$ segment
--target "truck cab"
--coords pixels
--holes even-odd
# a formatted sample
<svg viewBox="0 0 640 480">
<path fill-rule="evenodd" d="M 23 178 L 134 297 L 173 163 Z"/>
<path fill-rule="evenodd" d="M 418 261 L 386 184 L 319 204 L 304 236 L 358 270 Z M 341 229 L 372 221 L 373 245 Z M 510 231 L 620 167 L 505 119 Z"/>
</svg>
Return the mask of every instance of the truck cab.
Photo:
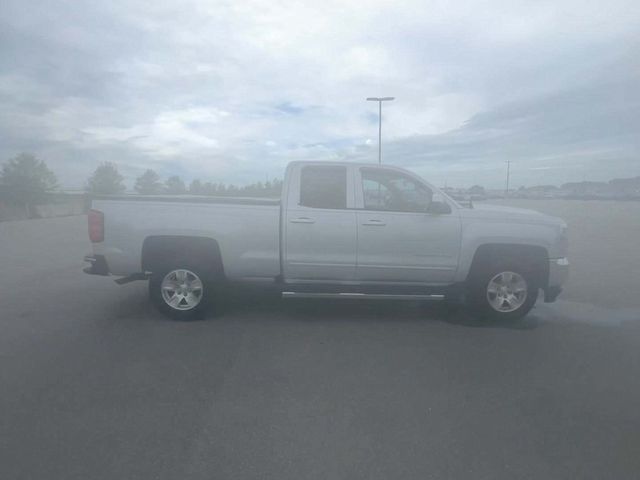
<svg viewBox="0 0 640 480">
<path fill-rule="evenodd" d="M 282 221 L 283 277 L 287 283 L 305 282 L 322 283 L 330 282 L 372 284 L 448 284 L 454 282 L 459 260 L 461 244 L 461 223 L 457 204 L 417 176 L 399 168 L 370 165 L 315 163 L 292 163 L 288 169 Z"/>
</svg>

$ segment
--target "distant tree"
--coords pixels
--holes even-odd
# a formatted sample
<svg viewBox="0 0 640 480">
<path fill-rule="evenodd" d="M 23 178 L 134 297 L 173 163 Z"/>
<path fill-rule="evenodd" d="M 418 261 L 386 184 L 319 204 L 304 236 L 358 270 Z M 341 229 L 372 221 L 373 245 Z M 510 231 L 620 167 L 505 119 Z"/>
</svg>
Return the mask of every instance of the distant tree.
<svg viewBox="0 0 640 480">
<path fill-rule="evenodd" d="M 118 171 L 116 164 L 111 162 L 104 162 L 98 166 L 87 182 L 86 190 L 91 193 L 102 194 L 117 194 L 125 192 L 125 187 L 123 183 L 124 178 Z"/>
<path fill-rule="evenodd" d="M 269 182 L 265 185 L 265 196 L 274 197 L 279 197 L 282 191 L 283 181 L 277 178 Z"/>
<path fill-rule="evenodd" d="M 189 189 L 189 193 L 193 195 L 200 195 L 203 193 L 202 190 L 202 184 L 200 180 L 196 179 L 194 179 L 190 184 Z"/>
<path fill-rule="evenodd" d="M 243 195 L 252 196 L 259 196 L 263 195 L 265 188 L 261 182 L 257 182 L 257 183 L 246 185 L 240 189 Z"/>
<path fill-rule="evenodd" d="M 186 188 L 184 183 L 179 176 L 174 175 L 168 178 L 165 184 L 166 192 L 170 194 L 182 194 L 186 193 Z"/>
<path fill-rule="evenodd" d="M 4 188 L 8 200 L 13 204 L 25 206 L 28 212 L 32 205 L 36 205 L 45 201 L 47 193 L 51 192 L 57 189 L 57 180 L 55 174 L 49 169 L 44 161 L 38 159 L 32 154 L 23 153 L 6 162 L 2 167 L 0 175 L 0 183 Z"/>
<path fill-rule="evenodd" d="M 233 184 L 227 185 L 223 183 L 216 183 L 208 181 L 203 183 L 199 180 L 193 180 L 190 185 L 188 193 L 201 195 L 222 196 L 250 196 L 273 197 L 279 197 L 281 193 L 283 182 L 279 179 L 274 179 L 265 183 L 259 182 L 249 184 L 239 187 Z"/>
<path fill-rule="evenodd" d="M 205 182 L 202 186 L 202 194 L 211 196 L 216 195 L 217 191 L 217 184 L 210 182 Z"/>
<path fill-rule="evenodd" d="M 486 192 L 485 191 L 484 187 L 483 187 L 479 185 L 474 185 L 468 189 L 468 193 L 470 194 L 477 195 L 485 195 Z"/>
<path fill-rule="evenodd" d="M 147 169 L 143 174 L 136 179 L 135 187 L 134 187 L 137 192 L 141 194 L 159 194 L 162 190 L 162 184 L 160 183 L 160 179 L 158 175 L 155 171 L 151 169 Z"/>
<path fill-rule="evenodd" d="M 272 194 L 276 194 L 278 196 L 282 193 L 283 183 L 284 183 L 282 179 L 276 179 L 278 178 L 274 179 L 271 185 L 271 192 Z"/>
</svg>

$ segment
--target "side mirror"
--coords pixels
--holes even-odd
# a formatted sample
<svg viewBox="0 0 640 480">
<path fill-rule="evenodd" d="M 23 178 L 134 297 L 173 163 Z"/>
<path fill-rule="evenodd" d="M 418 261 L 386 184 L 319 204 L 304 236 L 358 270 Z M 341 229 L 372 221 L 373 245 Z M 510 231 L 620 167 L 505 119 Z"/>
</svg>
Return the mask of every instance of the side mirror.
<svg viewBox="0 0 640 480">
<path fill-rule="evenodd" d="M 451 208 L 448 203 L 443 201 L 433 200 L 428 207 L 427 212 L 431 214 L 448 214 L 452 212 Z"/>
</svg>

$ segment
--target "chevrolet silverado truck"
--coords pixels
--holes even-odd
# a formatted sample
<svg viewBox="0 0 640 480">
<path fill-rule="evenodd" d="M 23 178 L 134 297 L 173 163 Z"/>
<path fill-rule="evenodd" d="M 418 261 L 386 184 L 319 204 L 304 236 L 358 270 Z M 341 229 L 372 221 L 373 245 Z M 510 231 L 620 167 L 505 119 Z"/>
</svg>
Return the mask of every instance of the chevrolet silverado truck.
<svg viewBox="0 0 640 480">
<path fill-rule="evenodd" d="M 214 310 L 222 297 L 218 293 L 238 284 L 254 284 L 274 289 L 284 298 L 439 300 L 465 303 L 472 314 L 484 318 L 515 320 L 529 313 L 542 290 L 545 302 L 554 302 L 568 276 L 566 223 L 560 219 L 529 210 L 483 205 L 465 208 L 429 183 L 409 171 L 391 166 L 328 162 L 293 162 L 287 166 L 281 199 L 180 196 L 152 196 L 134 195 L 94 197 L 88 214 L 89 234 L 94 251 L 84 259 L 91 263 L 84 271 L 90 274 L 119 276 L 118 283 L 148 278 L 150 299 L 161 311 L 176 319 L 190 319 Z"/>
</svg>

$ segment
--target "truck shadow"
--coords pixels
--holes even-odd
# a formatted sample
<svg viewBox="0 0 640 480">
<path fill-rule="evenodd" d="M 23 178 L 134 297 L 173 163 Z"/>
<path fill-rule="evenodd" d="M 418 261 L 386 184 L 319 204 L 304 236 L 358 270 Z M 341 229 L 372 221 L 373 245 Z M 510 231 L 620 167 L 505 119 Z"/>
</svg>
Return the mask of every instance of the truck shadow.
<svg viewBox="0 0 640 480">
<path fill-rule="evenodd" d="M 526 318 L 513 322 L 497 321 L 478 319 L 471 315 L 462 307 L 453 307 L 440 302 L 357 300 L 336 300 L 294 299 L 283 300 L 276 295 L 258 294 L 254 293 L 250 295 L 232 294 L 226 296 L 222 316 L 260 315 L 266 318 L 285 318 L 292 320 L 310 322 L 325 321 L 389 322 L 393 321 L 416 322 L 434 321 L 462 327 L 519 330 L 531 330 L 539 327 L 540 321 L 534 310 Z"/>
<path fill-rule="evenodd" d="M 525 319 L 514 322 L 503 322 L 478 319 L 471 315 L 462 307 L 452 307 L 438 301 L 431 302 L 409 301 L 292 299 L 283 300 L 279 295 L 262 291 L 229 291 L 219 298 L 218 306 L 205 315 L 202 321 L 228 320 L 232 321 L 255 320 L 257 316 L 262 321 L 323 322 L 355 322 L 364 324 L 374 322 L 438 322 L 460 327 L 518 330 L 532 330 L 540 325 L 543 312 L 537 313 L 535 308 Z M 123 321 L 133 317 L 153 322 L 159 320 L 174 321 L 164 317 L 148 300 L 145 288 L 141 287 L 119 296 L 119 302 L 105 301 L 105 309 L 110 305 L 110 317 Z"/>
</svg>

